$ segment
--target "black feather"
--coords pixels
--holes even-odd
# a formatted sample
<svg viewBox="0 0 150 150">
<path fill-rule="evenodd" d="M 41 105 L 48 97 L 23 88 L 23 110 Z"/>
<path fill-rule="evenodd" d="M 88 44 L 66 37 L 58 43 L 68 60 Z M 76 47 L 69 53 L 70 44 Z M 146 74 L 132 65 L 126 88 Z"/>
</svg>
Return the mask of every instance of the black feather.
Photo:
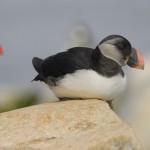
<svg viewBox="0 0 150 150">
<path fill-rule="evenodd" d="M 68 51 L 59 53 L 55 55 L 49 57 L 45 59 L 43 63 L 42 62 L 43 76 L 46 77 L 51 76 L 56 78 L 62 76 L 63 76 L 68 73 L 72 73 L 77 70 L 84 69 L 90 69 L 92 61 L 91 58 L 91 56 L 93 49 L 80 47 L 76 47 L 76 48 L 69 49 Z"/>
<path fill-rule="evenodd" d="M 41 81 L 45 82 L 43 78 L 39 76 L 41 75 L 38 74 L 31 82 L 40 80 Z"/>
<path fill-rule="evenodd" d="M 43 60 L 39 58 L 35 57 L 32 59 L 32 62 L 35 69 L 38 73 L 42 73 L 42 66 L 41 68 L 43 61 Z"/>
</svg>

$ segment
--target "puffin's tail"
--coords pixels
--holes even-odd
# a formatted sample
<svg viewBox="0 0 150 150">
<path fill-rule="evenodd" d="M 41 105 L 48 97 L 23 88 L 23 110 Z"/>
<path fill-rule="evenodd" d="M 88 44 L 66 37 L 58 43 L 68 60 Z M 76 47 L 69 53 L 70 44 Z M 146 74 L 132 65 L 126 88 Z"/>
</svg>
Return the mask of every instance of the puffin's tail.
<svg viewBox="0 0 150 150">
<path fill-rule="evenodd" d="M 35 57 L 32 59 L 32 63 L 36 71 L 39 73 L 31 82 L 34 81 L 39 81 L 37 80 L 44 81 L 45 82 L 43 78 L 42 77 L 42 66 L 43 60 L 39 58 Z"/>
<path fill-rule="evenodd" d="M 45 82 L 43 78 L 39 76 L 41 75 L 38 74 L 31 82 L 36 81 L 41 81 Z"/>
<path fill-rule="evenodd" d="M 42 66 L 43 60 L 39 58 L 35 57 L 32 59 L 32 63 L 36 71 L 40 74 L 42 73 Z"/>
</svg>

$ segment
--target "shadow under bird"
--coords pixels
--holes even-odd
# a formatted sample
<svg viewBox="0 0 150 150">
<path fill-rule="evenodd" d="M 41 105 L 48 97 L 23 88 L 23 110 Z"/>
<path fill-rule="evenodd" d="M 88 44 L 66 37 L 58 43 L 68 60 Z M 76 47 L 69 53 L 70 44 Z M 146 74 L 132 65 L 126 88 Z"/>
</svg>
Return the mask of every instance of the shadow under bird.
<svg viewBox="0 0 150 150">
<path fill-rule="evenodd" d="M 142 56 L 138 50 L 132 47 L 129 41 L 125 38 L 119 35 L 110 35 L 105 38 L 99 43 L 95 49 L 84 47 L 77 47 L 71 48 L 64 52 L 61 52 L 55 55 L 47 57 L 46 59 L 42 59 L 34 57 L 32 61 L 34 67 L 38 74 L 32 81 L 37 81 L 39 80 L 45 82 L 60 100 L 75 99 L 94 99 L 92 98 L 108 101 L 109 104 L 111 104 L 111 100 L 117 99 L 124 90 L 126 85 L 126 77 L 122 69 L 123 66 L 127 65 L 134 68 L 144 69 L 144 60 Z"/>
</svg>

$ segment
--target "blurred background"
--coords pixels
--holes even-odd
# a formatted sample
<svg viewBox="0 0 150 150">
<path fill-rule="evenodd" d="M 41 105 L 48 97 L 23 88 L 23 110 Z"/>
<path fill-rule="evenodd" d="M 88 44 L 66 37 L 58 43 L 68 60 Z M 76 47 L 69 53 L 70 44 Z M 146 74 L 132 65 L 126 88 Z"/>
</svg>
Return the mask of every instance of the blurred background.
<svg viewBox="0 0 150 150">
<path fill-rule="evenodd" d="M 117 101 L 116 108 L 117 113 L 119 116 L 133 127 L 141 141 L 143 146 L 146 150 L 150 150 L 150 116 L 150 52 L 149 48 L 150 40 L 149 36 L 150 34 L 150 1 L 146 0 L 125 0 L 127 1 L 119 0 L 114 0 L 110 1 L 102 0 L 96 0 L 92 1 L 88 0 L 43 0 L 45 1 L 37 0 L 0 0 L 0 43 L 4 50 L 4 54 L 0 58 L 0 112 L 8 111 L 14 109 L 41 103 L 58 100 L 49 89 L 43 83 L 37 82 L 30 82 L 37 74 L 32 65 L 32 58 L 35 56 L 42 58 L 46 58 L 46 57 L 75 46 L 85 46 L 93 48 L 105 37 L 112 34 L 118 34 L 124 36 L 131 42 L 133 46 L 140 50 L 145 60 L 145 70 L 138 70 L 125 67 L 124 70 L 128 77 L 128 85 L 125 93 L 119 101 Z"/>
</svg>

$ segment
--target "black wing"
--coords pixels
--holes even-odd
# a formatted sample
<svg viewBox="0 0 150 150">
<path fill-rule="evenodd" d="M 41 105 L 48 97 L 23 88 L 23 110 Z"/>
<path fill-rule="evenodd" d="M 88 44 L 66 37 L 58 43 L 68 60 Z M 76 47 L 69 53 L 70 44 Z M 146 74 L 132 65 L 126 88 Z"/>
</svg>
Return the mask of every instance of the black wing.
<svg viewBox="0 0 150 150">
<path fill-rule="evenodd" d="M 63 76 L 68 73 L 72 73 L 77 70 L 84 69 L 90 69 L 91 65 L 92 62 L 91 57 L 93 51 L 94 50 L 90 48 L 78 47 L 74 47 L 76 48 L 72 48 L 65 52 L 62 52 L 55 55 L 49 57 L 44 60 L 42 60 L 38 58 L 33 58 L 33 65 L 35 69 L 39 74 L 35 79 L 36 80 L 41 80 L 50 76 L 56 78 Z"/>
</svg>

